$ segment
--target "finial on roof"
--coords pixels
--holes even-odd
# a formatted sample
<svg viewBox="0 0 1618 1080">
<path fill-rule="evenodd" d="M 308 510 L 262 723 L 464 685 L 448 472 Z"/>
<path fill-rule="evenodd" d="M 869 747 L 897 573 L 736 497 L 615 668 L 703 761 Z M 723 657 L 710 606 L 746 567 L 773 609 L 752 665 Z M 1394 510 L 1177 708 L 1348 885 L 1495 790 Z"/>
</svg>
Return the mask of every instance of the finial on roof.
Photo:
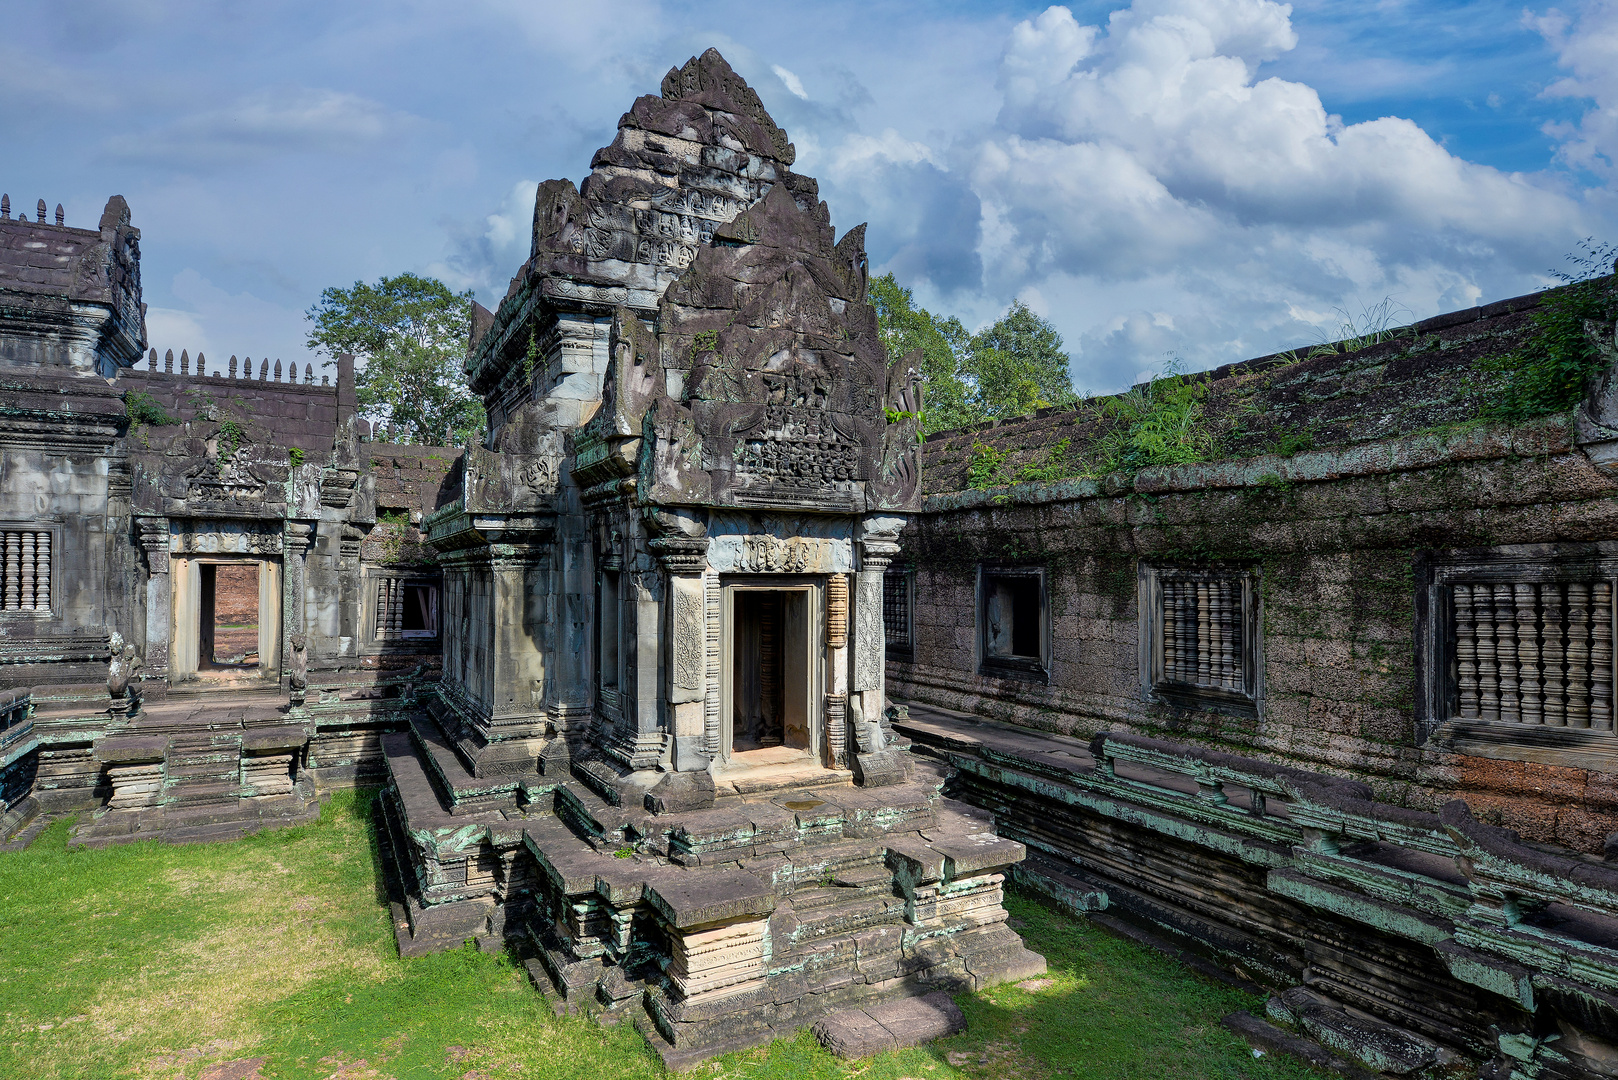
<svg viewBox="0 0 1618 1080">
<path fill-rule="evenodd" d="M 305 384 L 313 384 L 313 373 L 311 364 L 305 363 L 305 376 L 304 380 Z"/>
<path fill-rule="evenodd" d="M 180 360 L 180 372 L 183 374 L 189 374 L 189 358 L 187 350 L 182 349 Z"/>
<path fill-rule="evenodd" d="M 259 373 L 259 380 L 262 381 L 266 379 L 268 375 L 268 369 L 269 363 L 268 358 L 261 358 L 261 363 Z"/>
<path fill-rule="evenodd" d="M 40 198 L 37 203 L 37 222 L 42 223 L 46 222 L 47 207 L 44 199 Z"/>
<path fill-rule="evenodd" d="M 329 385 L 329 375 L 323 373 L 321 379 L 321 385 L 325 386 Z"/>
<path fill-rule="evenodd" d="M 155 348 L 151 348 L 149 353 L 148 362 L 148 371 L 156 372 L 157 354 Z"/>
<path fill-rule="evenodd" d="M 198 377 L 202 377 L 204 373 L 205 358 L 203 353 L 199 352 L 196 362 L 196 373 Z"/>
<path fill-rule="evenodd" d="M 274 375 L 273 381 L 277 382 L 281 381 L 282 369 L 282 364 L 278 357 L 275 362 L 273 371 Z"/>
<path fill-rule="evenodd" d="M 55 209 L 55 224 L 63 227 L 65 219 L 63 204 L 58 203 Z"/>
<path fill-rule="evenodd" d="M 0 219 L 10 220 L 10 205 L 9 194 L 0 194 Z"/>
<path fill-rule="evenodd" d="M 174 355 L 171 348 L 166 350 L 165 359 L 165 373 L 173 373 Z"/>
<path fill-rule="evenodd" d="M 237 378 L 238 366 L 238 361 L 236 356 L 232 354 L 229 360 L 228 365 L 229 378 L 233 379 Z"/>
</svg>

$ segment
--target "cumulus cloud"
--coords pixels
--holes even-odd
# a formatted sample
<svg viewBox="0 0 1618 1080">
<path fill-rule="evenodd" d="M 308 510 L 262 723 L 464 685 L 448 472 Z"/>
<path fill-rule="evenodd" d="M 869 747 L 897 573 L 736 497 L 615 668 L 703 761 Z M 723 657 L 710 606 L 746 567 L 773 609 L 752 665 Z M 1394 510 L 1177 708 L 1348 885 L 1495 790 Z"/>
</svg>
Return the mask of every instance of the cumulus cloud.
<svg viewBox="0 0 1618 1080">
<path fill-rule="evenodd" d="M 530 254 L 532 225 L 538 182 L 524 178 L 510 188 L 499 208 L 474 225 L 452 220 L 441 222 L 451 238 L 451 249 L 446 258 L 429 266 L 427 272 L 440 278 L 456 290 L 475 289 L 483 303 L 492 308 L 506 292 L 509 280 Z"/>
<path fill-rule="evenodd" d="M 183 166 L 230 163 L 291 152 L 358 154 L 375 150 L 377 144 L 415 128 L 421 121 L 365 97 L 341 91 L 300 87 L 256 92 L 226 106 L 192 113 L 152 130 L 115 136 L 105 143 L 106 156 L 117 161 L 165 162 Z"/>
<path fill-rule="evenodd" d="M 1559 157 L 1570 166 L 1589 170 L 1608 179 L 1618 177 L 1618 6 L 1593 2 L 1574 18 L 1555 8 L 1543 15 L 1531 15 L 1526 18 L 1558 52 L 1558 64 L 1572 73 L 1547 87 L 1545 96 L 1588 100 L 1592 104 L 1578 123 L 1553 123 L 1547 126 L 1547 132 L 1560 141 Z"/>
<path fill-rule="evenodd" d="M 982 204 L 980 250 L 986 291 L 1004 298 L 1043 284 L 1052 298 L 1081 291 L 1087 283 L 1156 282 L 1130 296 L 1135 309 L 1083 326 L 1076 338 L 1082 371 L 1104 387 L 1124 384 L 1138 371 L 1146 350 L 1182 355 L 1192 367 L 1233 357 L 1218 350 L 1246 345 L 1274 347 L 1316 328 L 1335 328 L 1337 306 L 1355 307 L 1392 293 L 1411 309 L 1473 297 L 1549 258 L 1547 240 L 1560 251 L 1586 222 L 1582 204 L 1543 178 L 1507 173 L 1453 156 L 1411 120 L 1391 116 L 1345 125 L 1309 85 L 1261 75 L 1263 67 L 1298 44 L 1288 6 L 1264 0 L 1139 0 L 1098 26 L 1081 25 L 1065 7 L 1053 7 L 1011 30 L 998 75 L 1003 104 L 996 127 L 969 148 L 971 188 Z M 1600 71 L 1571 33 L 1564 53 L 1582 92 L 1602 93 L 1611 68 Z"/>
</svg>

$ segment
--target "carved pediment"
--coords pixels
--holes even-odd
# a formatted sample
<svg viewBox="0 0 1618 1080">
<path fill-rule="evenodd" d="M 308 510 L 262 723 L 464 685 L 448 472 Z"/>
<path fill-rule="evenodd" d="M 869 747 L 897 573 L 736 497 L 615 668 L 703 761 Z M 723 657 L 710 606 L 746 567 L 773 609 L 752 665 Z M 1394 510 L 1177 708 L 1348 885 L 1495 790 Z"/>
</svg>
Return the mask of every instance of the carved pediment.
<svg viewBox="0 0 1618 1080">
<path fill-rule="evenodd" d="M 186 478 L 186 500 L 188 504 L 239 506 L 257 508 L 264 504 L 267 482 L 238 454 L 230 458 L 205 463 L 188 472 Z"/>
</svg>

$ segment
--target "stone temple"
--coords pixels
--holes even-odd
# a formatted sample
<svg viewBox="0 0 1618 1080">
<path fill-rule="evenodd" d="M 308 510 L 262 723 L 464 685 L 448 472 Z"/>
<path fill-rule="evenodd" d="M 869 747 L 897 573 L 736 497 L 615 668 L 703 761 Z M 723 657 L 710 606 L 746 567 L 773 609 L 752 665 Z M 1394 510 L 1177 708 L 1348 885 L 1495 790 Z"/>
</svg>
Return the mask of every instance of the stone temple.
<svg viewBox="0 0 1618 1080">
<path fill-rule="evenodd" d="M 868 296 L 862 225 L 839 236 L 785 134 L 718 53 L 709 50 L 634 103 L 582 182 L 539 186 L 530 253 L 495 312 L 474 307 L 465 374 L 489 413 L 488 433 L 468 449 L 396 444 L 358 416 L 353 365 L 160 354 L 146 339 L 135 219 L 116 195 L 93 230 L 0 203 L 0 847 L 24 846 L 57 816 L 78 813 L 72 844 L 223 839 L 312 816 L 332 788 L 374 784 L 396 941 L 407 956 L 464 944 L 512 951 L 557 1006 L 632 1020 L 675 1068 L 812 1025 L 826 1044 L 854 1056 L 937 1031 L 937 992 L 976 989 L 1045 969 L 1005 922 L 1005 881 L 1268 999 L 1265 1014 L 1226 1018 L 1249 1041 L 1356 1075 L 1525 1079 L 1618 1075 L 1618 343 L 1612 278 L 1494 303 L 1310 352 L 1258 358 L 1193 377 L 1205 460 L 1144 466 L 1118 456 L 1120 411 L 1100 402 L 922 438 L 919 358 L 887 355 Z M 1568 411 L 1506 420 L 1501 358 L 1543 354 L 1543 313 L 1595 295 L 1578 342 L 1597 370 Z"/>
</svg>

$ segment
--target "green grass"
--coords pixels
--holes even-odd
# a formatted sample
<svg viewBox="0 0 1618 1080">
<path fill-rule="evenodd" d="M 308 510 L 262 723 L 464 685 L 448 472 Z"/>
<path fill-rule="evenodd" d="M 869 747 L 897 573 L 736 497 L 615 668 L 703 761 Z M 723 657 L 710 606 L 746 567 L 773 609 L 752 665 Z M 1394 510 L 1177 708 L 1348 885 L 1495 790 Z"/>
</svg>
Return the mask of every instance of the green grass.
<svg viewBox="0 0 1618 1080">
<path fill-rule="evenodd" d="M 513 962 L 464 949 L 411 961 L 397 957 L 380 888 L 367 793 L 334 796 L 317 822 L 229 843 L 173 847 L 147 842 L 94 851 L 67 849 L 68 822 L 56 822 L 27 851 L 0 855 L 0 1077 L 198 1077 L 218 1062 L 263 1058 L 263 1078 L 496 1078 L 652 1077 L 664 1070 L 631 1025 L 604 1028 L 585 1018 L 558 1018 Z M 1282 1078 L 1320 1075 L 1287 1060 L 1252 1057 L 1245 1044 L 1217 1025 L 1228 1011 L 1259 1008 L 1259 999 L 1195 979 L 1171 961 L 1015 895 L 1008 902 L 1031 946 L 1051 960 L 1051 985 L 1032 992 L 1009 986 L 959 998 L 970 1025 L 960 1037 L 862 1062 L 840 1063 L 806 1035 L 700 1065 L 696 1077 L 954 1080 L 958 1078 Z"/>
</svg>

